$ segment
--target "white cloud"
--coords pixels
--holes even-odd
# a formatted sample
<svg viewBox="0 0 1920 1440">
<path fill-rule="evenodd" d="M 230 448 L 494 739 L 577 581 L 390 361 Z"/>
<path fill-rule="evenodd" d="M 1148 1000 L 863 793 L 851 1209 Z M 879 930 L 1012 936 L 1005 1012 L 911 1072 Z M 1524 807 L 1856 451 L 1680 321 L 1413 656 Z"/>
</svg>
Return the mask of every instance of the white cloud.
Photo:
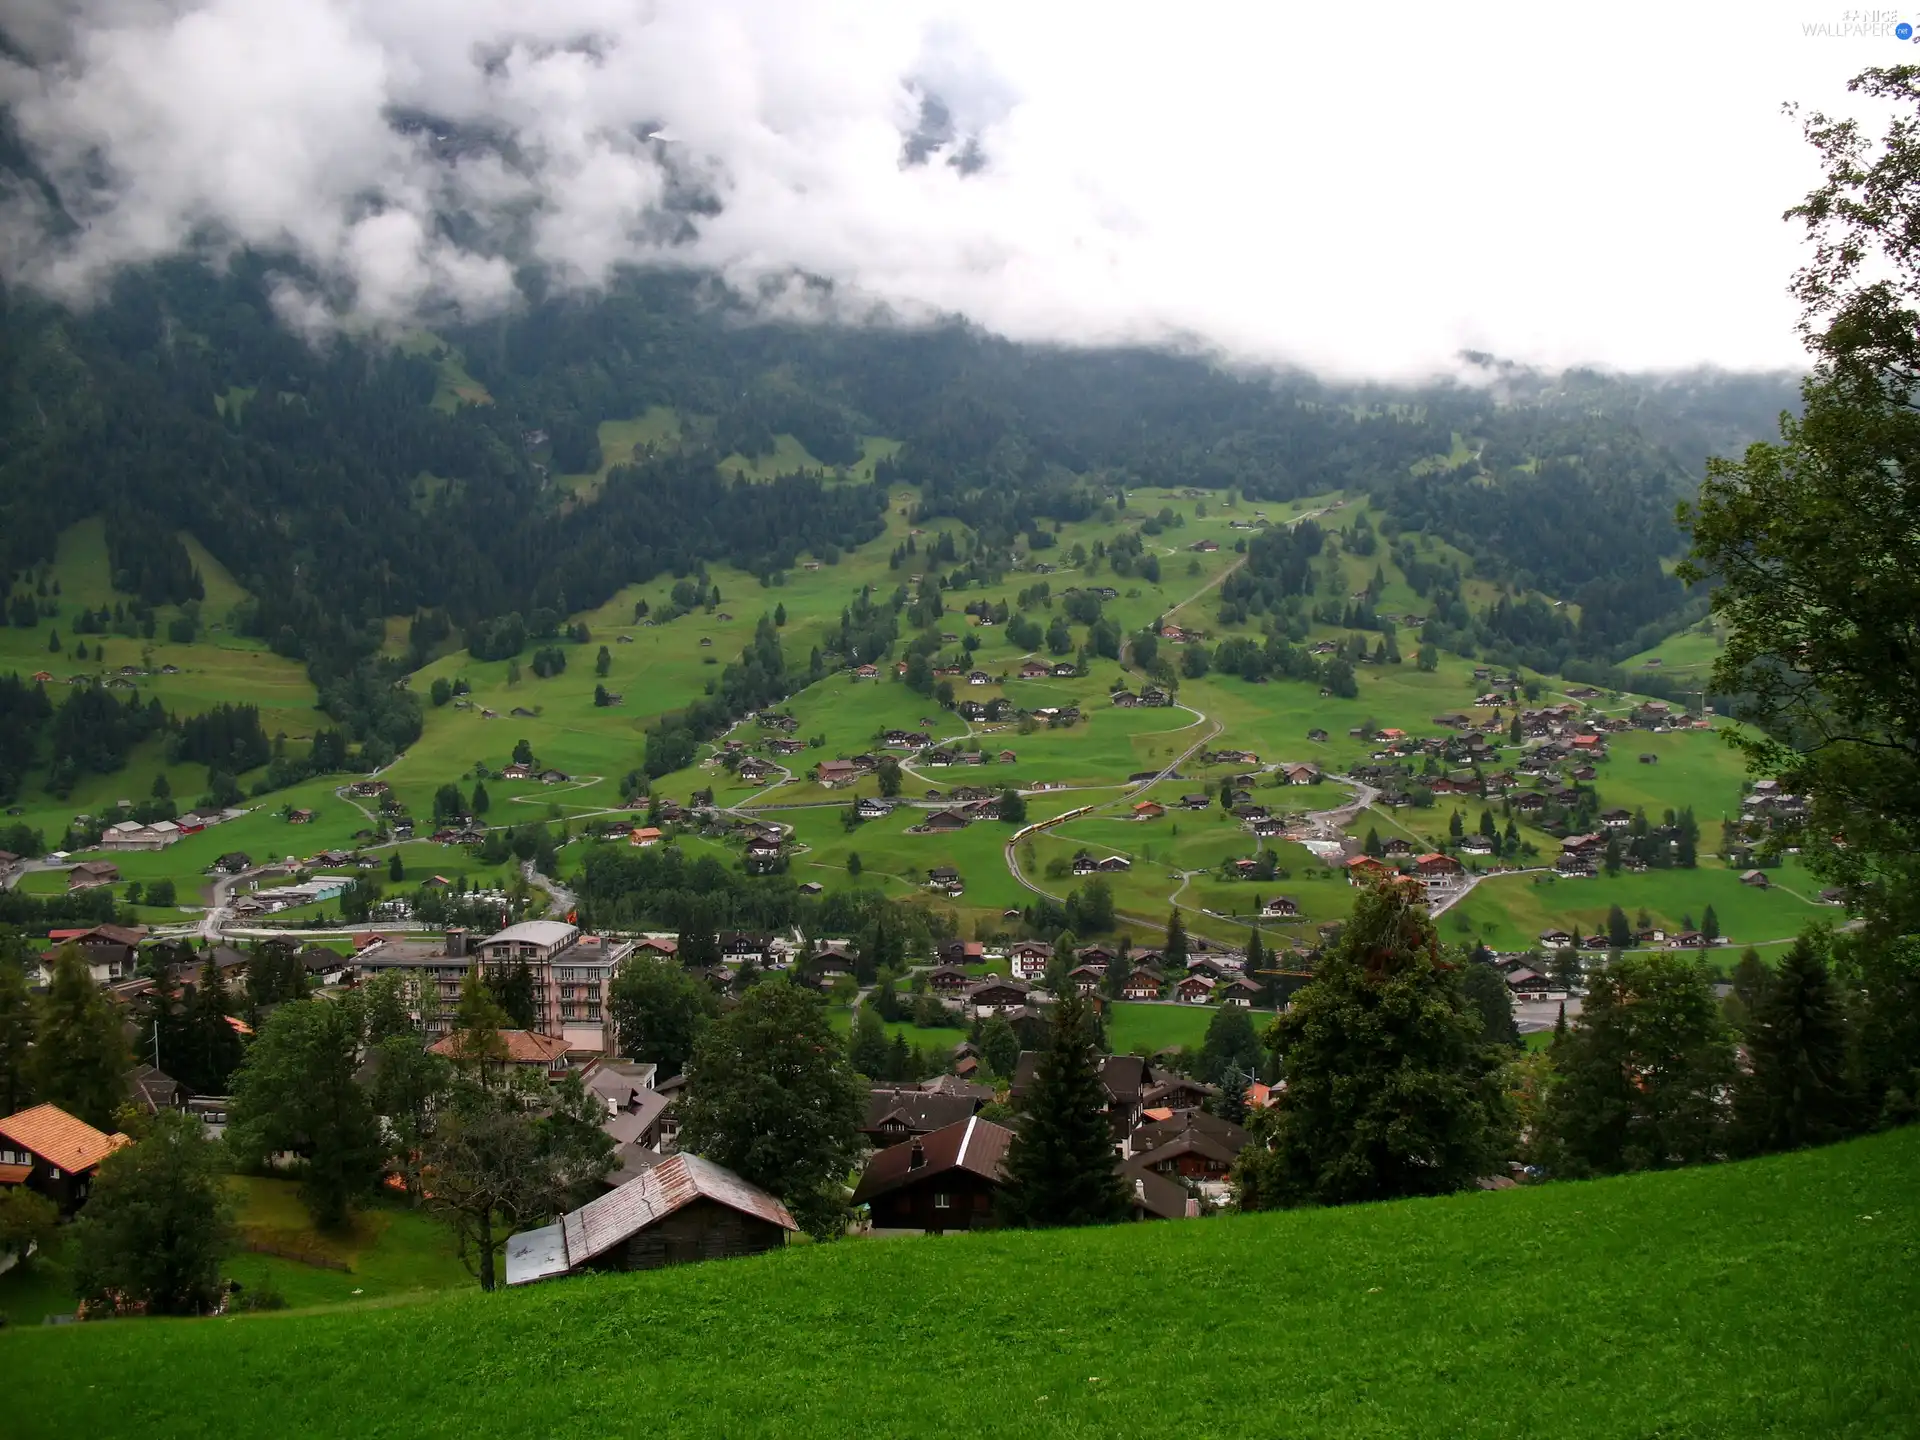
<svg viewBox="0 0 1920 1440">
<path fill-rule="evenodd" d="M 1013 337 L 1087 342 L 1188 337 L 1237 357 L 1393 377 L 1440 368 L 1464 345 L 1552 364 L 1781 366 L 1798 359 L 1785 283 L 1801 252 L 1781 214 L 1813 181 L 1811 159 L 1781 101 L 1844 106 L 1847 75 L 1914 54 L 1891 39 L 1809 37 L 1805 24 L 1840 21 L 1814 4 L 1686 13 L 1648 3 L 1569 11 L 1520 4 L 1343 6 L 918 3 L 880 7 L 827 0 L 238 0 L 15 0 L 8 33 L 37 63 L 0 71 L 24 139 L 87 226 L 74 237 L 28 240 L 25 212 L 0 215 L 11 277 L 81 299 L 122 265 L 242 244 L 294 252 L 321 283 L 282 295 L 283 314 L 310 330 L 333 314 L 388 325 L 452 305 L 477 314 L 512 303 L 506 245 L 527 245 L 569 285 L 593 288 L 627 262 L 710 265 L 744 286 L 797 269 L 832 279 L 854 308 L 957 312 Z M 929 165 L 899 163 L 926 94 L 941 99 L 956 135 Z M 393 119 L 421 114 L 497 145 L 462 145 Z M 974 174 L 945 163 L 970 136 L 987 163 Z M 710 216 L 668 206 L 692 187 L 718 198 Z"/>
</svg>

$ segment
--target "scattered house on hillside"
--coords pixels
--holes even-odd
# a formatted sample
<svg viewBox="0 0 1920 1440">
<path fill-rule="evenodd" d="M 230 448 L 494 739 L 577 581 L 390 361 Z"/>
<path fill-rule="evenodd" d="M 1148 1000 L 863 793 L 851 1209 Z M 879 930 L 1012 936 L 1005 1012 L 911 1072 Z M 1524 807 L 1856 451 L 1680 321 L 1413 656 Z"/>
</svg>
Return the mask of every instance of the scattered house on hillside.
<svg viewBox="0 0 1920 1440">
<path fill-rule="evenodd" d="M 1769 888 L 1770 884 L 1768 877 L 1761 871 L 1757 869 L 1750 869 L 1743 872 L 1740 877 L 1740 883 L 1760 889 Z"/>
<path fill-rule="evenodd" d="M 1155 801 L 1140 801 L 1132 806 L 1132 817 L 1136 820 L 1150 820 L 1163 817 L 1166 813 L 1165 806 Z"/>
<path fill-rule="evenodd" d="M 1130 1001 L 1152 1001 L 1160 998 L 1161 982 L 1159 975 L 1151 969 L 1143 967 L 1135 969 L 1128 977 L 1122 991 L 1123 998 Z"/>
<path fill-rule="evenodd" d="M 314 813 L 311 809 L 301 808 L 293 808 L 286 814 L 287 823 L 296 825 L 312 823 L 315 817 Z"/>
<path fill-rule="evenodd" d="M 1026 1004 L 1032 987 L 1020 981 L 991 977 L 973 986 L 966 992 L 965 1001 L 978 1019 L 1020 1008 Z"/>
<path fill-rule="evenodd" d="M 927 888 L 951 895 L 956 895 L 962 892 L 964 888 L 963 878 L 957 868 L 949 866 L 941 866 L 928 869 Z"/>
<path fill-rule="evenodd" d="M 939 833 L 949 833 L 965 829 L 970 822 L 967 816 L 953 809 L 944 809 L 931 812 L 920 824 L 919 828 L 924 831 Z"/>
<path fill-rule="evenodd" d="M 1287 785 L 1310 785 L 1319 779 L 1320 772 L 1316 766 L 1303 763 L 1290 763 L 1281 766 L 1281 775 Z"/>
<path fill-rule="evenodd" d="M 1298 904 L 1292 897 L 1276 896 L 1265 901 L 1261 908 L 1261 915 L 1265 918 L 1296 918 L 1300 913 Z"/>
<path fill-rule="evenodd" d="M 1206 1004 L 1211 999 L 1216 983 L 1211 977 L 1199 974 L 1190 974 L 1178 982 L 1175 988 L 1177 998 L 1184 1003 Z"/>
<path fill-rule="evenodd" d="M 698 1156 L 674 1154 L 551 1225 L 514 1235 L 507 1241 L 506 1282 L 515 1286 L 590 1269 L 635 1270 L 759 1253 L 781 1247 L 798 1227 L 780 1201 L 733 1173 Z"/>
<path fill-rule="evenodd" d="M 869 1159 L 851 1203 L 868 1206 L 875 1231 L 937 1234 L 993 1224 L 994 1199 L 1004 1179 L 1004 1159 L 1013 1134 L 1008 1128 L 974 1116 L 877 1152 Z"/>
<path fill-rule="evenodd" d="M 1343 862 L 1350 884 L 1357 886 L 1372 884 L 1392 873 L 1391 869 L 1375 858 L 1364 856 L 1357 856 Z"/>
<path fill-rule="evenodd" d="M 821 761 L 816 767 L 816 776 L 820 783 L 829 788 L 836 788 L 856 782 L 863 772 L 861 768 L 850 761 L 844 760 Z"/>
<path fill-rule="evenodd" d="M 1043 662 L 1029 660 L 1020 667 L 1019 674 L 1022 679 L 1030 680 L 1047 678 L 1051 676 L 1052 670 L 1051 666 Z"/>
<path fill-rule="evenodd" d="M 1224 1004 L 1241 1008 L 1251 1008 L 1261 1003 L 1264 997 L 1263 987 L 1257 982 L 1243 976 L 1233 980 L 1222 989 L 1219 997 Z"/>
<path fill-rule="evenodd" d="M 122 1132 L 104 1133 L 51 1104 L 42 1104 L 0 1119 L 0 1187 L 27 1187 L 51 1199 L 64 1214 L 70 1215 L 85 1202 L 98 1166 L 108 1156 L 133 1141 Z"/>
<path fill-rule="evenodd" d="M 120 873 L 116 865 L 102 861 L 89 861 L 75 864 L 68 873 L 67 890 L 72 891 L 117 883 L 120 879 Z"/>
<path fill-rule="evenodd" d="M 856 803 L 855 810 L 857 818 L 864 820 L 882 819 L 891 814 L 894 805 L 885 799 L 870 798 L 863 798 Z"/>
<path fill-rule="evenodd" d="M 950 964 L 936 967 L 927 976 L 928 989 L 935 995 L 952 998 L 962 995 L 974 982 L 974 978 L 959 966 Z"/>
</svg>

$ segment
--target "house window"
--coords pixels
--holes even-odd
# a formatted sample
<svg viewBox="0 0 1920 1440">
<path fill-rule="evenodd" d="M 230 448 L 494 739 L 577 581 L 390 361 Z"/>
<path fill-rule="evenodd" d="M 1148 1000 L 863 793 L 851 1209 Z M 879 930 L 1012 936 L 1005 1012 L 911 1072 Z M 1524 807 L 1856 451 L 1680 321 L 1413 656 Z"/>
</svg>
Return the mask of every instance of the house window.
<svg viewBox="0 0 1920 1440">
<path fill-rule="evenodd" d="M 945 1192 L 936 1192 L 934 1196 L 934 1209 L 939 1210 L 951 1209 L 951 1195 Z"/>
</svg>

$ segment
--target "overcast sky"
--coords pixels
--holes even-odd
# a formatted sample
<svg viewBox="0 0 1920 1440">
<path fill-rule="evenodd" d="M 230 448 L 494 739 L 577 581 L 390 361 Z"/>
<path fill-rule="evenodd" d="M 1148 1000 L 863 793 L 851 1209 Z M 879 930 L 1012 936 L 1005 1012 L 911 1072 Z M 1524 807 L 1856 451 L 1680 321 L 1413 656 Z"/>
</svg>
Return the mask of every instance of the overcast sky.
<svg viewBox="0 0 1920 1440">
<path fill-rule="evenodd" d="M 1463 346 L 1553 365 L 1776 367 L 1799 363 L 1785 286 L 1801 244 L 1780 215 L 1815 179 L 1808 152 L 1782 102 L 1846 108 L 1845 79 L 1867 65 L 1920 61 L 1920 48 L 1886 36 L 1809 34 L 1861 12 L 1817 2 L 1727 6 L 1205 3 L 1197 5 L 781 0 L 7 0 L 0 14 L 35 66 L 0 65 L 0 85 L 33 152 L 89 223 L 76 240 L 52 242 L 17 196 L 0 214 L 0 252 L 13 277 L 80 298 L 125 263 L 242 243 L 296 250 L 326 284 L 280 297 L 292 324 L 391 323 L 452 303 L 475 315 L 516 301 L 498 245 L 514 235 L 583 289 L 629 262 L 710 265 L 745 287 L 801 272 L 833 279 L 846 312 L 959 313 L 1016 339 L 1175 340 L 1341 375 L 1407 377 L 1440 369 Z M 396 108 L 448 116 L 505 144 L 452 158 L 388 123 Z M 678 237 L 661 216 L 666 167 L 717 195 L 722 208 Z M 942 98 L 955 133 L 924 165 L 901 163 L 925 94 Z M 481 222 L 465 246 L 438 237 L 431 217 L 456 209 Z M 982 165 L 946 164 L 969 143 Z"/>
</svg>

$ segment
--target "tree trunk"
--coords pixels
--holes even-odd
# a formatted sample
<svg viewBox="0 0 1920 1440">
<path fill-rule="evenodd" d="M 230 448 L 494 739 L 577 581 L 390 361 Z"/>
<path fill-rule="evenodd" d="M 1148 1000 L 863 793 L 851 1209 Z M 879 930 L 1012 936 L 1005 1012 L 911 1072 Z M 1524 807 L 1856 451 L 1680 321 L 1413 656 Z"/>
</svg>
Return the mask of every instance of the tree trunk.
<svg viewBox="0 0 1920 1440">
<path fill-rule="evenodd" d="M 492 1225 L 490 1205 L 481 1215 L 479 1220 L 480 1268 L 480 1282 L 484 1293 L 495 1289 L 495 1251 L 492 1240 Z"/>
</svg>

